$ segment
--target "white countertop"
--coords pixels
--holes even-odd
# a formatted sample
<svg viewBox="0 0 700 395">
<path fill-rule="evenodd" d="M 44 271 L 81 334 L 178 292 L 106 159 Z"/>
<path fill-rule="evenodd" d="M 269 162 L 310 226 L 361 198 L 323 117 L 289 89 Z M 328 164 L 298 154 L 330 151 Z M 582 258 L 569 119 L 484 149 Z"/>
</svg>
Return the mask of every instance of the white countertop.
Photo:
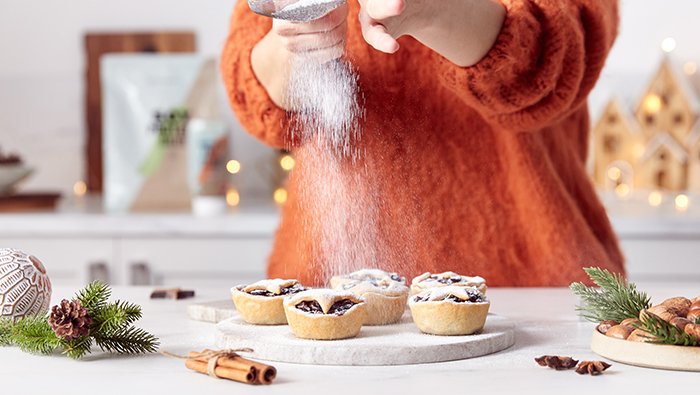
<svg viewBox="0 0 700 395">
<path fill-rule="evenodd" d="M 278 378 L 272 386 L 251 386 L 223 380 L 217 380 L 186 370 L 182 362 L 157 355 L 134 357 L 117 357 L 96 353 L 82 361 L 73 361 L 61 356 L 44 357 L 25 354 L 14 348 L 0 348 L 0 387 L 4 393 L 70 393 L 91 392 L 105 394 L 282 394 L 286 395 L 339 394 L 459 394 L 463 393 L 604 394 L 649 393 L 653 390 L 674 391 L 684 389 L 692 392 L 700 381 L 700 374 L 639 368 L 616 363 L 601 377 L 581 376 L 572 371 L 556 371 L 538 366 L 532 359 L 543 354 L 571 356 L 583 360 L 602 359 L 590 351 L 589 344 L 594 324 L 581 321 L 574 312 L 575 298 L 567 289 L 505 289 L 491 288 L 492 312 L 509 317 L 516 322 L 516 344 L 508 350 L 492 355 L 469 360 L 434 364 L 387 367 L 343 367 L 315 366 L 274 363 L 278 370 Z M 191 321 L 186 318 L 186 306 L 194 301 L 148 301 L 151 288 L 114 288 L 113 297 L 140 303 L 144 308 L 144 317 L 138 324 L 161 338 L 161 349 L 181 354 L 191 350 L 213 347 L 215 328 L 212 324 Z M 700 294 L 700 285 L 693 288 L 638 284 L 658 301 L 671 296 Z M 227 298 L 226 289 L 209 290 L 197 289 L 198 295 L 194 302 Z M 54 291 L 54 301 L 72 295 L 72 290 L 61 288 Z"/>
<path fill-rule="evenodd" d="M 222 216 L 212 217 L 198 217 L 188 213 L 168 214 L 110 214 L 87 212 L 34 213 L 0 214 L 0 237 L 84 237 L 91 238 L 114 237 L 185 237 L 242 237 L 272 237 L 279 223 L 279 211 L 276 207 L 266 206 L 239 209 Z"/>
<path fill-rule="evenodd" d="M 171 214 L 126 214 L 120 215 L 95 212 L 75 212 L 0 214 L 0 237 L 134 237 L 182 237 L 186 236 L 205 237 L 209 236 L 228 237 L 255 236 L 272 237 L 279 223 L 279 208 L 272 206 L 255 206 L 238 209 L 220 217 L 197 217 L 187 213 Z M 687 238 L 696 239 L 700 238 L 700 217 L 677 215 L 673 213 L 637 215 L 625 213 L 618 215 L 611 215 L 611 221 L 620 238 Z"/>
</svg>

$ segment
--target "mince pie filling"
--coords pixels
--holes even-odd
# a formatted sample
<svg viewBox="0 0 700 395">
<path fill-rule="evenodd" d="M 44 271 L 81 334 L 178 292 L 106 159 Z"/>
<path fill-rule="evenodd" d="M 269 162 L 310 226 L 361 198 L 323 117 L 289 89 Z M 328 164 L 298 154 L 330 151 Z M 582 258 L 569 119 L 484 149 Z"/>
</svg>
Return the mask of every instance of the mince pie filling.
<svg viewBox="0 0 700 395">
<path fill-rule="evenodd" d="M 322 308 L 320 304 L 315 300 L 307 301 L 303 301 L 295 305 L 296 308 L 306 313 L 315 314 L 325 314 L 332 315 L 341 316 L 358 303 L 348 299 L 343 299 L 336 302 L 332 305 L 327 313 L 324 313 Z"/>
</svg>

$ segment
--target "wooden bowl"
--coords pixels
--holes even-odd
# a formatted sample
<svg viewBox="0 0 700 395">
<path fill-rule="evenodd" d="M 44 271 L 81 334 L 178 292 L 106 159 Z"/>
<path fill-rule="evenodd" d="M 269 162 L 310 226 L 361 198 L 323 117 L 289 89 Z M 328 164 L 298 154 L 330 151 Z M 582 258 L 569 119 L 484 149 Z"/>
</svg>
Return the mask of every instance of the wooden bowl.
<svg viewBox="0 0 700 395">
<path fill-rule="evenodd" d="M 636 342 L 608 337 L 594 329 L 591 345 L 592 351 L 601 356 L 617 362 L 636 366 L 660 369 L 686 371 L 700 371 L 700 347 L 666 345 L 649 343 Z"/>
</svg>

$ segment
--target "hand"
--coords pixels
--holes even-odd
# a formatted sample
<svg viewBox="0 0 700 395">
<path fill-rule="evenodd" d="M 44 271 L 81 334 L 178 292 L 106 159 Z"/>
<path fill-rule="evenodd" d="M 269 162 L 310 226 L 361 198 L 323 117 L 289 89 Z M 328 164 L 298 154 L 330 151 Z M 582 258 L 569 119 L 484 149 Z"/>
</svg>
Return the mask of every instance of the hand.
<svg viewBox="0 0 700 395">
<path fill-rule="evenodd" d="M 365 41 L 381 52 L 392 53 L 398 51 L 399 45 L 396 39 L 404 35 L 410 35 L 418 29 L 420 17 L 424 15 L 424 8 L 425 2 L 421 0 L 359 0 L 361 7 L 359 19 Z M 440 2 L 444 0 L 427 0 Z"/>
<path fill-rule="evenodd" d="M 474 65 L 486 55 L 495 42 L 502 28 L 506 15 L 506 10 L 500 0 L 359 0 L 361 7 L 359 18 L 365 41 L 378 50 L 387 53 L 394 53 L 400 48 L 396 39 L 404 35 L 409 35 L 456 65 L 463 67 Z"/>
<path fill-rule="evenodd" d="M 324 63 L 341 57 L 344 52 L 347 33 L 347 24 L 348 6 L 344 4 L 320 19 L 306 23 L 299 23 L 282 20 L 274 19 L 271 33 L 276 36 L 281 47 L 292 56 L 301 56 L 314 59 L 320 63 Z"/>
</svg>

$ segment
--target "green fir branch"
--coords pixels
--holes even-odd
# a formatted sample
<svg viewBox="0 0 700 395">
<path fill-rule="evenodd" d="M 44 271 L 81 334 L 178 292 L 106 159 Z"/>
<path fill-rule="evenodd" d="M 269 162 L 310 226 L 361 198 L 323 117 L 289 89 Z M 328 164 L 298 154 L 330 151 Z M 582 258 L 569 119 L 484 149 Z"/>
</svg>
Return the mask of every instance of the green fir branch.
<svg viewBox="0 0 700 395">
<path fill-rule="evenodd" d="M 127 327 L 139 320 L 142 316 L 141 307 L 135 304 L 119 300 L 105 306 L 92 316 L 93 320 L 92 329 L 100 333 L 113 332 L 119 329 Z"/>
<path fill-rule="evenodd" d="M 3 317 L 0 321 L 0 347 L 9 346 L 11 345 L 11 333 L 13 325 L 13 321 Z"/>
<path fill-rule="evenodd" d="M 685 346 L 700 346 L 700 342 L 694 337 L 684 332 L 674 325 L 651 313 L 645 312 L 642 316 L 639 322 L 631 324 L 636 328 L 649 334 L 650 343 Z"/>
<path fill-rule="evenodd" d="M 627 318 L 637 318 L 641 311 L 650 307 L 650 299 L 646 293 L 638 291 L 635 284 L 629 283 L 621 275 L 612 273 L 604 269 L 592 267 L 583 269 L 589 277 L 599 288 L 589 287 L 581 283 L 572 283 L 570 289 L 582 299 L 582 304 L 576 308 L 582 317 L 590 321 L 599 322 L 607 320 L 614 320 L 619 322 Z"/>
<path fill-rule="evenodd" d="M 100 333 L 94 335 L 96 344 L 105 352 L 113 352 L 123 354 L 131 354 L 152 353 L 158 350 L 159 342 L 157 338 L 143 329 L 132 327 L 120 329 L 116 331 L 108 333 Z"/>
<path fill-rule="evenodd" d="M 79 300 L 82 306 L 87 309 L 91 316 L 96 314 L 107 305 L 107 302 L 111 295 L 111 288 L 106 284 L 98 280 L 87 285 L 84 289 L 77 293 L 75 298 Z"/>
<path fill-rule="evenodd" d="M 19 320 L 12 325 L 9 338 L 9 344 L 17 346 L 23 351 L 36 354 L 49 354 L 64 344 L 55 334 L 48 323 L 46 316 L 30 316 Z"/>
<path fill-rule="evenodd" d="M 81 338 L 69 341 L 64 342 L 64 347 L 63 354 L 64 354 L 73 359 L 78 359 L 82 358 L 86 354 L 90 353 L 93 341 L 93 338 L 89 336 L 83 336 Z"/>
<path fill-rule="evenodd" d="M 149 353 L 157 351 L 159 344 L 158 339 L 147 331 L 131 326 L 142 317 L 142 311 L 140 306 L 125 301 L 107 302 L 112 293 L 109 286 L 100 282 L 93 282 L 76 294 L 76 298 L 88 312 L 93 321 L 88 335 L 74 340 L 64 340 L 56 336 L 48 321 L 48 317 L 44 315 L 27 317 L 16 321 L 5 319 L 0 319 L 0 346 L 16 346 L 26 352 L 41 354 L 49 354 L 60 347 L 64 355 L 74 359 L 79 359 L 91 352 L 92 345 L 96 344 L 102 351 L 124 354 L 132 354 Z"/>
</svg>

